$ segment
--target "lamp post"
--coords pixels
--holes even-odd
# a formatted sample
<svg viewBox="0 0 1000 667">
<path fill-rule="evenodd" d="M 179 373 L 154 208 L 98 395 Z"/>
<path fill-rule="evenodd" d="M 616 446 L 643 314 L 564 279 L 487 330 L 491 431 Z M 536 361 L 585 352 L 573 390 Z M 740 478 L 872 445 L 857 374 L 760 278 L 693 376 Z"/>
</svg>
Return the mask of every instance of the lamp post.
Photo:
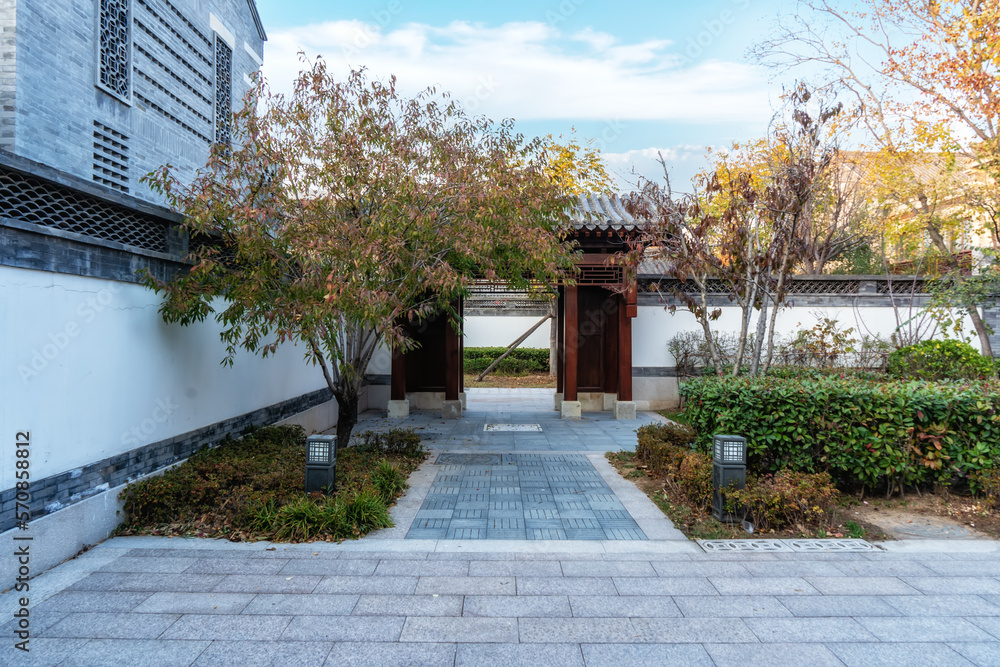
<svg viewBox="0 0 1000 667">
<path fill-rule="evenodd" d="M 734 486 L 739 489 L 744 488 L 746 480 L 746 439 L 740 436 L 726 435 L 715 435 L 713 439 L 713 516 L 721 522 L 732 523 L 739 523 L 742 518 L 726 510 L 724 489 Z"/>
<path fill-rule="evenodd" d="M 328 495 L 335 490 L 336 444 L 338 438 L 334 435 L 314 435 L 308 437 L 306 443 L 305 492 L 309 493 L 323 490 Z"/>
</svg>

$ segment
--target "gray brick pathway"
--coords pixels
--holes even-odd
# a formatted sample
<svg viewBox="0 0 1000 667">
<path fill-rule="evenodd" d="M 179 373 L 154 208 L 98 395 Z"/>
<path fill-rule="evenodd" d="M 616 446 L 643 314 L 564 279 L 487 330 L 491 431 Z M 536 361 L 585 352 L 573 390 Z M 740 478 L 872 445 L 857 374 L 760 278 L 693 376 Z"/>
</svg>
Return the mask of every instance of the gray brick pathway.
<svg viewBox="0 0 1000 667">
<path fill-rule="evenodd" d="M 463 535 L 468 539 L 589 540 L 646 539 L 645 535 L 588 458 L 581 454 L 538 454 L 520 453 L 488 454 L 449 454 L 437 456 L 438 472 L 406 535 L 407 539 L 456 539 Z"/>
<path fill-rule="evenodd" d="M 766 552 L 705 552 L 698 544 L 681 538 L 655 506 L 608 465 L 597 446 L 569 450 L 547 441 L 548 447 L 492 447 L 483 435 L 460 447 L 441 445 L 466 427 L 416 415 L 410 422 L 436 429 L 434 458 L 414 476 L 413 486 L 392 511 L 398 526 L 361 540 L 335 544 L 245 544 L 199 539 L 136 537 L 112 539 L 31 581 L 31 654 L 13 648 L 15 591 L 0 594 L 0 665 L 448 665 L 768 665 L 1000 665 L 1000 544 L 990 541 L 915 541 L 888 543 L 876 551 L 830 552 L 781 550 Z M 494 496 L 478 479 L 470 470 L 444 470 L 462 463 L 435 463 L 441 452 L 488 455 L 486 469 L 509 456 L 519 472 L 497 471 L 497 483 L 524 490 L 520 461 L 575 461 L 574 470 L 595 471 L 611 493 L 626 510 L 591 510 L 595 520 L 632 518 L 647 540 L 488 539 L 484 539 L 406 538 L 419 512 L 429 520 L 480 521 L 475 508 L 428 509 L 431 487 L 458 488 L 458 494 Z M 594 435 L 627 447 L 637 423 L 597 423 L 564 426 L 583 441 Z M 519 522 L 554 520 L 553 508 L 518 509 L 497 509 L 502 531 Z M 560 471 L 553 471 L 546 484 L 573 483 Z M 504 415 L 500 399 L 492 411 L 510 423 L 517 415 Z M 590 518 L 564 514 L 556 505 L 559 521 Z M 546 421 L 541 408 L 530 420 Z M 482 531 L 480 523 L 462 529 Z"/>
<path fill-rule="evenodd" d="M 172 538 L 115 538 L 34 581 L 30 656 L 12 649 L 13 621 L 3 623 L 0 665 L 151 665 L 286 664 L 303 665 L 494 664 L 597 665 L 621 664 L 766 665 L 1000 665 L 1000 598 L 986 593 L 925 593 L 916 584 L 942 591 L 971 571 L 993 571 L 1000 558 L 1000 547 L 991 542 L 888 544 L 885 551 L 846 553 L 705 553 L 693 542 L 478 542 L 373 539 L 340 544 L 269 545 Z M 852 586 L 857 571 L 883 571 Z M 10 592 L 0 597 L 5 617 L 13 609 Z M 799 576 L 772 576 L 783 568 Z M 985 583 L 997 583 L 989 574 L 978 576 Z M 209 562 L 213 575 L 201 574 Z"/>
</svg>

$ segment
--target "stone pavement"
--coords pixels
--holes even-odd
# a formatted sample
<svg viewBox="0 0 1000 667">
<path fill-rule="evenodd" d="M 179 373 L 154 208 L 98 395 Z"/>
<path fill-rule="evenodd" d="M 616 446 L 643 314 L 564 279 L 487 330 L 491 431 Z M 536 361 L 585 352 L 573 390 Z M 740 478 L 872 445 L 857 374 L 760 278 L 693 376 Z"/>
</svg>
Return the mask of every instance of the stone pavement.
<svg viewBox="0 0 1000 667">
<path fill-rule="evenodd" d="M 527 453 L 479 454 L 444 453 L 435 457 L 439 470 L 406 536 L 410 539 L 439 539 L 644 540 L 646 536 L 593 464 L 582 454 L 531 454 Z"/>
<path fill-rule="evenodd" d="M 1000 544 L 989 540 L 905 541 L 866 551 L 816 550 L 816 544 L 770 543 L 770 552 L 708 551 L 681 536 L 635 486 L 617 476 L 589 437 L 608 438 L 626 446 L 636 423 L 591 420 L 565 426 L 581 441 L 575 455 L 553 440 L 531 443 L 537 456 L 585 457 L 647 538 L 643 540 L 405 539 L 439 474 L 451 463 L 436 463 L 438 453 L 532 454 L 514 440 L 495 451 L 490 436 L 417 414 L 410 421 L 436 433 L 435 456 L 412 477 L 413 487 L 394 509 L 396 527 L 361 540 L 335 544 L 243 544 L 201 539 L 138 537 L 112 539 L 30 581 L 31 653 L 14 650 L 16 593 L 0 594 L 0 664 L 5 665 L 588 665 L 1000 665 Z M 484 423 L 529 423 L 524 412 L 506 414 L 499 396 L 490 416 L 472 418 Z M 544 411 L 538 410 L 531 423 L 547 421 Z"/>
<path fill-rule="evenodd" d="M 470 389 L 467 393 L 467 409 L 460 420 L 443 420 L 439 412 L 415 411 L 405 420 L 390 420 L 383 418 L 383 413 L 366 413 L 358 427 L 360 431 L 369 428 L 383 429 L 400 426 L 417 429 L 430 449 L 437 451 L 467 451 L 542 452 L 547 451 L 602 452 L 633 448 L 635 444 L 635 430 L 641 425 L 655 421 L 650 414 L 640 414 L 637 420 L 615 421 L 609 413 L 584 413 L 582 420 L 562 420 L 553 408 L 553 389 Z M 535 425 L 543 427 L 540 431 L 486 430 L 487 425 Z"/>
<path fill-rule="evenodd" d="M 366 540 L 338 545 L 243 545 L 208 540 L 115 538 L 32 581 L 31 659 L 12 648 L 13 622 L 3 625 L 0 665 L 519 665 L 673 665 L 1000 665 L 1000 552 L 994 542 L 981 542 L 903 543 L 875 553 L 704 553 L 694 542 L 587 542 Z M 0 597 L 4 617 L 11 618 L 11 593 Z"/>
</svg>

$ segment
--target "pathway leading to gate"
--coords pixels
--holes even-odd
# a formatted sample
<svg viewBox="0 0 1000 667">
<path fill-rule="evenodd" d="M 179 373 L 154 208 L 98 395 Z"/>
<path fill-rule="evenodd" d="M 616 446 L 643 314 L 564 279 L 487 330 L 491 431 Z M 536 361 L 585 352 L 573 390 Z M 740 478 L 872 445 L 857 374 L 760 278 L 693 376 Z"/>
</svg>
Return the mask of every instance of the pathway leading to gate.
<svg viewBox="0 0 1000 667">
<path fill-rule="evenodd" d="M 411 479 L 412 487 L 393 511 L 397 527 L 343 544 L 246 544 L 200 539 L 129 537 L 112 539 L 30 581 L 30 655 L 13 649 L 15 621 L 0 622 L 0 665 L 116 665 L 259 665 L 614 665 L 1000 665 L 1000 545 L 993 541 L 906 541 L 874 547 L 855 542 L 777 541 L 702 546 L 683 538 L 635 487 L 618 476 L 603 457 L 603 451 L 634 445 L 634 430 L 651 416 L 627 424 L 592 415 L 580 422 L 560 422 L 542 401 L 499 393 L 471 395 L 466 419 L 452 423 L 419 413 L 406 422 L 424 431 L 433 456 Z M 486 497 L 520 495 L 525 535 L 491 537 L 488 522 L 484 540 L 438 537 L 408 536 L 429 498 L 436 496 L 463 496 L 442 491 L 457 481 Z M 646 539 L 601 539 L 590 524 L 571 535 L 566 523 L 575 511 L 599 513 L 597 496 L 615 498 Z M 553 511 L 568 539 L 528 539 L 528 511 Z M 576 486 L 591 508 L 566 507 L 559 491 L 578 480 L 608 487 Z M 0 619 L 10 619 L 22 594 L 12 591 L 0 595 Z M 487 424 L 539 424 L 541 431 L 482 431 Z M 526 496 L 552 496 L 553 507 L 524 510 Z M 550 493 L 536 493 L 530 482 L 540 468 Z M 393 426 L 372 415 L 360 428 Z M 520 489 L 486 494 L 479 477 L 489 477 L 489 489 Z"/>
<path fill-rule="evenodd" d="M 410 479 L 410 490 L 393 511 L 396 526 L 377 537 L 431 540 L 601 540 L 685 540 L 651 501 L 631 483 L 623 480 L 607 461 L 604 452 L 635 449 L 637 428 L 655 421 L 649 413 L 631 421 L 616 421 L 607 413 L 585 413 L 581 420 L 563 420 L 553 408 L 553 389 L 471 389 L 467 395 L 467 407 L 461 420 L 445 420 L 430 412 L 415 412 L 406 420 L 368 419 L 358 429 L 404 426 L 418 430 L 431 454 L 428 460 Z"/>
</svg>

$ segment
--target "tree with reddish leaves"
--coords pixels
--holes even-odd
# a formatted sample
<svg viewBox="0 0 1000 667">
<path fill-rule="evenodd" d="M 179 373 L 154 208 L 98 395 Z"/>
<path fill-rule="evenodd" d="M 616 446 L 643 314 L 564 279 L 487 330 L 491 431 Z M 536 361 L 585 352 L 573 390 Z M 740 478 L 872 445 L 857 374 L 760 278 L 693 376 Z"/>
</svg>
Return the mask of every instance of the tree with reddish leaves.
<svg viewBox="0 0 1000 667">
<path fill-rule="evenodd" d="M 341 81 L 334 78 L 320 59 L 301 72 L 289 97 L 271 93 L 263 80 L 258 81 L 233 119 L 233 146 L 214 145 L 207 167 L 187 184 L 167 165 L 146 179 L 184 217 L 183 227 L 191 238 L 190 269 L 166 284 L 147 276 L 147 285 L 165 295 L 160 312 L 166 321 L 187 324 L 213 317 L 222 327 L 221 337 L 228 350 L 223 362 L 231 365 L 239 349 L 268 356 L 284 343 L 301 344 L 307 361 L 319 366 L 339 409 L 338 444 L 348 445 L 368 364 L 380 345 L 403 351 L 415 345 L 405 334 L 403 325 L 445 313 L 457 318 L 452 305 L 480 277 L 526 289 L 529 279 L 552 284 L 574 263 L 566 238 L 568 200 L 545 174 L 544 144 L 512 132 L 512 123 L 468 116 L 455 101 L 430 89 L 411 99 L 398 92 L 394 78 L 383 83 L 357 70 Z"/>
<path fill-rule="evenodd" d="M 672 296 L 698 318 L 717 373 L 721 375 L 726 362 L 718 351 L 711 325 L 722 310 L 710 308 L 708 294 L 715 291 L 710 283 L 717 283 L 741 309 L 741 326 L 731 373 L 738 376 L 746 364 L 746 347 L 753 311 L 759 311 L 750 371 L 755 373 L 767 370 L 773 357 L 776 312 L 786 300 L 789 279 L 800 253 L 799 233 L 816 207 L 815 200 L 837 152 L 828 127 L 840 112 L 840 107 L 814 97 L 808 88 L 801 84 L 786 96 L 786 107 L 776 118 L 768 137 L 768 163 L 764 169 L 720 161 L 713 170 L 699 176 L 694 194 L 674 198 L 669 182 L 643 181 L 627 202 L 631 213 L 646 223 L 632 250 L 633 260 L 655 251 L 669 276 L 695 285 L 693 294 L 678 286 Z"/>
</svg>

